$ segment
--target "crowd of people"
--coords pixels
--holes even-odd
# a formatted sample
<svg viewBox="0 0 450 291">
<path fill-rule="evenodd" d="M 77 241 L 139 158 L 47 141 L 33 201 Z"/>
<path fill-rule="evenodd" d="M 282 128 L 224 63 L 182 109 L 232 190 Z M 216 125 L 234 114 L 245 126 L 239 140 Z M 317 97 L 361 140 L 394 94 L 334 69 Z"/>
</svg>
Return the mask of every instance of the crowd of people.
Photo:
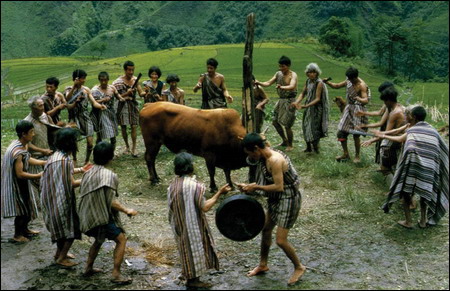
<svg viewBox="0 0 450 291">
<path fill-rule="evenodd" d="M 153 65 L 148 72 L 149 80 L 139 83 L 140 79 L 134 75 L 135 66 L 132 61 L 126 61 L 123 66 L 124 73 L 109 86 L 109 74 L 103 71 L 98 74 L 98 84 L 90 89 L 84 85 L 88 73 L 78 68 L 72 75 L 73 85 L 64 89 L 63 93 L 58 92 L 59 80 L 54 77 L 46 79 L 46 93 L 29 99 L 31 113 L 16 125 L 17 138 L 7 148 L 2 165 L 1 213 L 4 218 L 15 217 L 13 241 L 23 243 L 40 233 L 27 227 L 40 210 L 52 241 L 57 247 L 54 257 L 56 265 L 69 268 L 77 265 L 69 251 L 75 239 L 81 239 L 82 233 L 95 239 L 89 251 L 84 276 L 90 276 L 101 271 L 93 267 L 96 258 L 105 239 L 115 240 L 114 265 L 111 281 L 118 284 L 130 284 L 131 278 L 123 277 L 120 270 L 127 240 L 119 213 L 134 216 L 138 211 L 122 205 L 118 200 L 118 177 L 107 166 L 114 158 L 119 124 L 126 148 L 125 153 L 137 157 L 136 144 L 139 115 L 137 95 L 143 98 L 144 103 L 166 101 L 184 105 L 184 91 L 177 86 L 181 79 L 175 74 L 169 74 L 165 83 L 159 80 L 162 75 L 161 69 Z M 384 82 L 377 88 L 384 105 L 377 112 L 368 112 L 366 106 L 371 98 L 370 89 L 355 67 L 347 68 L 345 81 L 336 83 L 320 78 L 321 70 L 316 63 L 306 65 L 306 82 L 298 94 L 298 76 L 291 68 L 291 60 L 283 55 L 278 62 L 279 69 L 270 80 L 263 82 L 254 79 L 256 133 L 248 133 L 242 141 L 244 151 L 256 166 L 256 183 L 237 183 L 240 190 L 247 193 L 262 192 L 268 197 L 268 208 L 261 241 L 261 256 L 259 265 L 248 273 L 250 277 L 269 271 L 268 260 L 273 230 L 277 225 L 276 242 L 293 264 L 294 271 L 288 281 L 289 285 L 297 283 L 306 270 L 288 239 L 289 231 L 297 220 L 301 205 L 300 178 L 286 153 L 294 149 L 294 134 L 292 129 L 296 116 L 296 110 L 303 110 L 302 130 L 306 146 L 305 152 L 319 154 L 320 140 L 328 135 L 329 113 L 328 88 L 346 88 L 346 104 L 339 122 L 337 137 L 344 153 L 336 158 L 337 163 L 351 160 L 346 138 L 352 134 L 355 146 L 354 164 L 361 161 L 360 148 L 376 143 L 376 159 L 380 165 L 380 172 L 391 177 L 390 191 L 383 209 L 387 212 L 393 202 L 403 198 L 405 220 L 398 223 L 407 228 L 413 227 L 410 209 L 414 206 L 413 194 L 420 197 L 421 213 L 419 227 L 436 224 L 448 211 L 448 146 L 435 129 L 425 121 L 427 111 L 421 106 L 404 106 L 397 101 L 398 93 L 393 82 Z M 211 209 L 221 196 L 231 190 L 231 185 L 224 185 L 209 200 L 205 198 L 205 186 L 195 179 L 192 156 L 186 152 L 175 156 L 174 169 L 176 177 L 168 187 L 169 219 L 179 251 L 183 275 L 188 286 L 207 287 L 199 278 L 208 268 L 219 268 L 215 245 L 204 213 Z M 202 109 L 226 108 L 234 99 L 227 90 L 224 76 L 217 72 L 218 61 L 210 57 L 206 63 L 207 72 L 202 74 L 193 88 L 193 92 L 202 91 Z M 271 147 L 261 132 L 265 114 L 264 110 L 269 98 L 262 88 L 275 84 L 278 98 L 275 105 L 272 123 L 281 138 L 280 150 Z M 77 167 L 78 142 L 81 136 L 87 139 L 86 156 L 82 167 Z M 379 128 L 373 131 L 374 137 L 361 143 L 360 137 L 368 134 L 368 128 Z M 369 124 L 367 116 L 382 116 L 379 122 Z M 61 110 L 68 110 L 69 119 L 67 123 L 61 119 Z M 78 204 L 74 193 L 77 186 L 81 189 Z M 131 147 L 128 139 L 127 126 L 131 126 Z M 75 174 L 83 174 L 81 179 L 75 179 Z M 94 133 L 98 138 L 94 146 Z M 92 151 L 94 164 L 90 163 Z"/>
</svg>

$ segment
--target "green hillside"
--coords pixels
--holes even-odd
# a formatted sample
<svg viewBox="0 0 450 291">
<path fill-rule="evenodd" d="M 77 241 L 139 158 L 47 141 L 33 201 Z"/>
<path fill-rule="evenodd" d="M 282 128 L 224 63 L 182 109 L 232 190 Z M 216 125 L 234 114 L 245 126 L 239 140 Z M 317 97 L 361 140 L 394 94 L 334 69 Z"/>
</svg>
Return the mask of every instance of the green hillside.
<svg viewBox="0 0 450 291">
<path fill-rule="evenodd" d="M 162 81 L 170 73 L 177 73 L 181 80 L 179 87 L 183 88 L 186 92 L 187 105 L 200 108 L 201 93 L 193 94 L 192 89 L 200 74 L 206 71 L 205 62 L 207 58 L 214 57 L 219 61 L 218 72 L 223 73 L 226 79 L 226 84 L 236 101 L 230 106 L 240 111 L 241 101 L 243 43 L 233 45 L 220 45 L 177 48 L 160 51 L 129 55 L 125 57 L 97 60 L 86 58 L 63 57 L 18 59 L 2 61 L 2 68 L 8 70 L 5 82 L 12 84 L 16 93 L 22 93 L 16 96 L 16 105 L 6 107 L 2 106 L 2 119 L 21 118 L 27 115 L 28 111 L 25 100 L 33 94 L 42 94 L 44 90 L 45 79 L 51 76 L 57 76 L 61 82 L 59 87 L 61 91 L 67 86 L 72 84 L 71 75 L 72 71 L 79 68 L 84 69 L 88 74 L 86 85 L 92 88 L 97 82 L 97 74 L 105 69 L 110 75 L 111 82 L 123 73 L 122 64 L 127 60 L 133 60 L 136 65 L 136 74 L 141 71 L 146 79 L 148 68 L 153 65 L 159 66 L 163 72 Z M 292 69 L 298 73 L 300 90 L 306 79 L 304 69 L 309 62 L 316 62 L 322 68 L 324 78 L 330 76 L 337 82 L 345 79 L 345 70 L 351 65 L 355 64 L 334 60 L 318 53 L 316 45 L 298 44 L 260 43 L 254 46 L 254 74 L 258 80 L 269 80 L 278 69 L 277 61 L 282 54 L 290 57 L 292 61 Z M 406 83 L 402 86 L 398 86 L 400 93 L 400 102 L 405 103 L 408 96 L 401 93 L 408 87 L 412 87 L 412 96 L 411 103 L 422 102 L 429 105 L 438 107 L 442 114 L 448 114 L 449 95 L 447 83 Z M 370 69 L 356 64 L 360 71 L 361 78 L 365 80 L 372 90 L 372 100 L 369 106 L 369 110 L 377 110 L 381 105 L 377 91 L 377 86 L 387 78 Z M 330 97 L 346 95 L 344 89 L 335 90 L 329 89 Z M 277 97 L 274 86 L 265 89 L 269 96 L 275 100 Z M 10 103 L 13 97 L 2 94 L 2 104 Z M 332 106 L 332 117 L 337 120 L 339 113 L 336 107 Z M 269 103 L 269 107 L 274 106 L 274 101 Z"/>
</svg>

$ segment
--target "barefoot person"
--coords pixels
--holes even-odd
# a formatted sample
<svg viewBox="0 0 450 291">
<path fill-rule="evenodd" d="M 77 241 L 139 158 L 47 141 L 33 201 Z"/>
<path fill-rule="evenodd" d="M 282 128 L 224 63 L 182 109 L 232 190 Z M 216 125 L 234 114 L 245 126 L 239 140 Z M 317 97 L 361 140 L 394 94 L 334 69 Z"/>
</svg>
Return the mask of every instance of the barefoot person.
<svg viewBox="0 0 450 291">
<path fill-rule="evenodd" d="M 137 129 L 139 122 L 139 110 L 135 95 L 138 89 L 139 95 L 143 97 L 146 94 L 138 83 L 135 89 L 132 88 L 137 78 L 134 74 L 135 66 L 132 61 L 126 61 L 123 66 L 124 71 L 124 75 L 116 79 L 112 84 L 116 88 L 118 92 L 125 100 L 125 102 L 119 102 L 117 109 L 117 117 L 118 123 L 121 127 L 122 136 L 124 140 L 126 147 L 125 153 L 130 154 L 130 148 L 128 140 L 127 125 L 131 126 L 131 136 L 132 144 L 131 153 L 133 157 L 137 157 L 136 149 Z"/>
<path fill-rule="evenodd" d="M 298 81 L 296 72 L 290 71 L 291 61 L 287 56 L 282 56 L 279 60 L 279 71 L 269 80 L 265 82 L 255 81 L 255 84 L 264 87 L 270 86 L 276 82 L 276 86 L 277 92 L 280 98 L 275 105 L 274 114 L 272 123 L 283 140 L 280 146 L 286 146 L 286 151 L 290 151 L 293 150 L 293 134 L 292 127 L 295 121 L 295 108 L 290 105 L 294 102 L 297 95 L 297 83 Z"/>
<path fill-rule="evenodd" d="M 83 175 L 80 187 L 80 202 L 78 210 L 80 221 L 80 228 L 82 232 L 91 237 L 96 238 L 90 249 L 85 271 L 83 276 L 90 276 L 102 270 L 93 268 L 94 262 L 105 239 L 114 240 L 116 244 L 114 252 L 114 265 L 111 282 L 118 284 L 127 284 L 132 282 L 132 279 L 123 277 L 121 274 L 120 268 L 123 261 L 127 239 L 124 233 L 124 229 L 121 223 L 119 212 L 123 212 L 130 217 L 137 214 L 136 210 L 122 206 L 117 200 L 118 194 L 118 180 L 117 175 L 106 167 L 114 157 L 114 147 L 110 143 L 104 142 L 100 142 L 94 148 L 94 166 Z"/>
<path fill-rule="evenodd" d="M 328 114 L 329 110 L 328 99 L 328 94 L 327 87 L 319 77 L 321 73 L 319 66 L 315 63 L 311 63 L 307 65 L 305 72 L 308 79 L 302 91 L 295 102 L 291 104 L 298 109 L 305 109 L 303 116 L 303 120 L 302 124 L 303 134 L 307 147 L 304 152 L 312 152 L 313 148 L 316 153 L 319 153 L 319 145 L 320 139 L 327 136 L 328 128 Z M 304 105 L 299 105 L 305 97 L 306 101 Z"/>
<path fill-rule="evenodd" d="M 306 270 L 306 266 L 302 265 L 293 247 L 288 240 L 288 234 L 297 219 L 301 205 L 301 194 L 299 190 L 299 177 L 290 160 L 284 153 L 271 149 L 259 134 L 255 133 L 251 133 L 246 135 L 242 142 L 245 151 L 251 160 L 258 161 L 257 170 L 257 183 L 245 184 L 237 184 L 242 191 L 251 193 L 257 191 L 263 191 L 268 197 L 268 211 L 264 228 L 263 227 L 261 246 L 261 256 L 259 265 L 247 274 L 250 276 L 254 276 L 269 270 L 268 263 L 268 257 L 270 248 L 272 241 L 272 233 L 275 226 L 278 226 L 276 234 L 276 243 L 284 252 L 294 265 L 294 271 L 289 280 L 287 285 L 293 285 L 299 280 Z"/>
<path fill-rule="evenodd" d="M 347 105 L 345 108 L 338 126 L 338 132 L 337 137 L 341 144 L 343 151 L 343 156 L 337 156 L 336 159 L 338 162 L 348 160 L 350 157 L 347 144 L 347 139 L 349 130 L 355 130 L 357 126 L 367 123 L 367 117 L 355 115 L 359 111 L 367 111 L 365 105 L 369 102 L 370 96 L 370 90 L 364 81 L 358 77 L 359 71 L 355 68 L 351 67 L 347 69 L 346 74 L 347 79 L 339 83 L 333 83 L 327 80 L 324 83 L 335 89 L 346 87 Z M 353 161 L 355 163 L 360 163 L 360 135 L 353 135 L 355 146 L 355 157 Z"/>
<path fill-rule="evenodd" d="M 211 287 L 211 285 L 200 281 L 199 277 L 206 273 L 207 269 L 219 269 L 219 263 L 211 233 L 205 214 L 217 201 L 221 194 L 225 194 L 232 189 L 226 184 L 211 198 L 206 201 L 204 194 L 206 190 L 205 186 L 197 181 L 193 175 L 194 169 L 192 155 L 184 152 L 177 155 L 174 161 L 175 174 L 178 176 L 171 182 L 168 191 L 169 219 L 175 238 L 181 261 L 182 269 L 182 275 L 187 279 L 186 286 L 198 288 L 205 287 Z"/>
<path fill-rule="evenodd" d="M 202 74 L 199 79 L 197 84 L 192 88 L 195 94 L 201 87 L 202 91 L 202 102 L 201 109 L 205 109 L 226 108 L 228 103 L 233 103 L 233 97 L 229 93 L 226 87 L 225 83 L 225 79 L 223 75 L 216 72 L 218 64 L 217 60 L 213 58 L 209 58 L 206 63 L 207 67 L 207 73 Z"/>
<path fill-rule="evenodd" d="M 185 105 L 185 102 L 184 97 L 185 93 L 184 90 L 178 87 L 178 83 L 180 82 L 178 75 L 174 74 L 169 74 L 166 79 L 166 83 L 169 84 L 169 88 L 166 90 L 162 92 L 162 97 L 164 101 L 172 102 L 178 104 Z"/>
<path fill-rule="evenodd" d="M 50 233 L 52 242 L 57 244 L 57 248 L 55 256 L 56 264 L 63 267 L 71 267 L 78 264 L 69 260 L 72 256 L 67 254 L 75 239 L 81 239 L 81 235 L 79 227 L 79 218 L 76 209 L 76 198 L 74 188 L 80 185 L 81 180 L 75 180 L 72 174 L 83 172 L 82 168 L 74 169 L 70 155 L 78 149 L 77 144 L 77 130 L 70 128 L 62 128 L 56 134 L 55 143 L 56 151 L 48 160 L 44 168 L 44 172 L 41 178 L 41 198 L 43 218 L 47 229 Z"/>
<path fill-rule="evenodd" d="M 54 125 L 61 121 L 60 114 L 62 110 L 66 108 L 66 101 L 63 94 L 57 91 L 59 84 L 59 79 L 55 77 L 51 77 L 46 80 L 46 93 L 41 96 L 44 103 L 44 109 L 46 114 L 52 118 Z"/>
<path fill-rule="evenodd" d="M 424 108 L 420 106 L 415 106 L 407 116 L 410 127 L 402 136 L 395 136 L 385 135 L 389 132 L 383 132 L 375 131 L 376 136 L 396 142 L 405 142 L 403 153 L 400 159 L 390 188 L 390 192 L 386 202 L 382 207 L 387 214 L 392 203 L 402 198 L 404 199 L 403 207 L 406 220 L 397 222 L 401 225 L 407 228 L 413 228 L 410 206 L 413 195 L 417 194 L 420 198 L 420 218 L 419 225 L 422 229 L 428 225 L 436 225 L 441 218 L 448 212 L 449 198 L 449 165 L 448 146 L 436 130 L 429 124 L 425 122 L 426 112 Z"/>
<path fill-rule="evenodd" d="M 33 125 L 30 121 L 20 120 L 15 129 L 19 140 L 13 141 L 7 149 L 3 158 L 1 172 L 1 212 L 3 218 L 15 217 L 14 224 L 15 230 L 13 240 L 17 242 L 29 242 L 28 236 L 35 235 L 40 232 L 28 229 L 29 222 L 37 217 L 37 202 L 31 190 L 28 180 L 33 179 L 38 179 L 42 176 L 42 172 L 35 174 L 28 173 L 28 164 L 45 165 L 45 161 L 32 158 L 27 145 L 33 138 L 35 134 Z"/>
</svg>

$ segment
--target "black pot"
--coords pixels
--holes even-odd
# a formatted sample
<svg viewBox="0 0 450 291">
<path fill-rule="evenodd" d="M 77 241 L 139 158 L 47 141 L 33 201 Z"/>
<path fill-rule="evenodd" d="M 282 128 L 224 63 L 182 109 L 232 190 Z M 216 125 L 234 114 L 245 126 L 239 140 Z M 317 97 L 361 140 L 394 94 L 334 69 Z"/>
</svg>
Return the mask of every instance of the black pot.
<svg viewBox="0 0 450 291">
<path fill-rule="evenodd" d="M 256 237 L 263 228 L 265 221 L 265 214 L 263 208 L 259 202 L 250 196 L 243 194 L 238 194 L 224 199 L 217 209 L 216 214 L 216 224 L 220 232 L 226 237 L 235 241 L 246 241 Z"/>
</svg>

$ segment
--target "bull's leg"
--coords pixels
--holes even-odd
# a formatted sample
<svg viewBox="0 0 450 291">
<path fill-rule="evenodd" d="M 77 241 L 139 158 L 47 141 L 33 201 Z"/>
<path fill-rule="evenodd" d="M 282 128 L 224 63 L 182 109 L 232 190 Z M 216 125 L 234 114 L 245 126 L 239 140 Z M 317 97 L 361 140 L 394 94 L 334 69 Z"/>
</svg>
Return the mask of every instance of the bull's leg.
<svg viewBox="0 0 450 291">
<path fill-rule="evenodd" d="M 210 157 L 205 157 L 207 167 L 210 178 L 210 192 L 213 193 L 217 192 L 218 189 L 215 183 L 215 159 Z"/>
<path fill-rule="evenodd" d="M 231 170 L 229 169 L 225 169 L 223 170 L 226 178 L 226 180 L 229 186 L 234 190 L 234 186 L 231 180 Z"/>
<path fill-rule="evenodd" d="M 150 146 L 146 145 L 146 147 L 145 158 L 149 174 L 149 179 L 153 185 L 158 183 L 160 180 L 157 174 L 155 166 L 156 157 L 162 144 L 158 143 Z"/>
</svg>

